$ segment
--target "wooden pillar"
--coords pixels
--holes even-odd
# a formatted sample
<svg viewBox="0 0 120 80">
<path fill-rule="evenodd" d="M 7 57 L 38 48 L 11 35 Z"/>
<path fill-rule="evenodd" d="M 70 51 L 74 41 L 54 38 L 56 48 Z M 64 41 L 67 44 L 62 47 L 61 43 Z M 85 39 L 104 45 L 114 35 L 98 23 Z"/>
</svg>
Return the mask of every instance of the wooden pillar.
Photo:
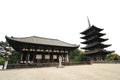
<svg viewBox="0 0 120 80">
<path fill-rule="evenodd" d="M 36 63 L 36 60 L 35 62 L 36 58 L 36 54 L 34 52 L 33 57 L 33 63 Z"/>
<path fill-rule="evenodd" d="M 42 63 L 46 62 L 45 61 L 45 55 L 42 51 L 41 55 L 42 53 Z"/>
<path fill-rule="evenodd" d="M 49 63 L 51 58 L 49 49 L 48 51 L 48 63 Z"/>
<path fill-rule="evenodd" d="M 57 54 L 57 63 L 59 60 L 59 54 Z"/>
<path fill-rule="evenodd" d="M 30 63 L 30 54 L 27 54 L 27 63 Z"/>
<path fill-rule="evenodd" d="M 53 53 L 51 51 L 50 56 L 50 61 L 53 62 Z"/>
<path fill-rule="evenodd" d="M 26 53 L 26 61 L 25 59 L 27 65 L 28 61 L 28 53 Z"/>
</svg>

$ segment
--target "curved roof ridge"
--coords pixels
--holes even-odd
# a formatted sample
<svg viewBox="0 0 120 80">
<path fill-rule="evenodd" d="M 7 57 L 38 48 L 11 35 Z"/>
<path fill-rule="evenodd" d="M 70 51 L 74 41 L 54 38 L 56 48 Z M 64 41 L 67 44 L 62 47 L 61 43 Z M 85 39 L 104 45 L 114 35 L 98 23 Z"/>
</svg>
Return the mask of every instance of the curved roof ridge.
<svg viewBox="0 0 120 80">
<path fill-rule="evenodd" d="M 21 39 L 30 38 L 34 38 L 35 37 L 36 38 L 40 38 L 52 40 L 59 40 L 57 39 L 49 38 L 36 36 L 32 35 L 34 36 L 22 37 L 15 37 L 11 36 L 10 38 Z M 7 35 L 7 37 L 8 37 L 8 36 Z"/>
<path fill-rule="evenodd" d="M 21 38 L 9 37 L 6 36 L 6 39 L 14 40 L 15 41 L 28 43 L 37 44 L 45 45 L 58 46 L 71 47 L 79 47 L 79 45 L 72 44 L 62 41 L 58 39 L 45 38 L 36 36 L 25 37 Z"/>
<path fill-rule="evenodd" d="M 59 39 L 48 38 L 44 37 L 34 36 L 29 36 L 31 37 L 40 38 L 52 40 L 57 40 Z"/>
</svg>

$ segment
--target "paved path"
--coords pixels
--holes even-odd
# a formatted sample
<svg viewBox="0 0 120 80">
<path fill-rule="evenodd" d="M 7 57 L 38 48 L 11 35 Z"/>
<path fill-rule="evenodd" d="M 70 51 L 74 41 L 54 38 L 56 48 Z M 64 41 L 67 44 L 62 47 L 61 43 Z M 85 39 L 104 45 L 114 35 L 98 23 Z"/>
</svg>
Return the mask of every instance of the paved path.
<svg viewBox="0 0 120 80">
<path fill-rule="evenodd" d="M 87 65 L 71 66 L 66 66 L 63 68 L 50 67 L 46 68 L 39 68 L 23 69 L 18 69 L 8 70 L 0 71 L 0 80 L 120 80 L 120 64 L 94 64 L 92 65 Z"/>
</svg>

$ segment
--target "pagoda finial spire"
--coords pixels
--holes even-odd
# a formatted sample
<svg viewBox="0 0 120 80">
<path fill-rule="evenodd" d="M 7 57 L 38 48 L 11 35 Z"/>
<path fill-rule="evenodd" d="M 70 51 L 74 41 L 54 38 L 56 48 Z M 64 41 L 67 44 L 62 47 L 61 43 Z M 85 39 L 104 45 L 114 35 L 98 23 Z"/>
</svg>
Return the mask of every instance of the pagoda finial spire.
<svg viewBox="0 0 120 80">
<path fill-rule="evenodd" d="M 87 17 L 89 28 L 91 26 L 88 16 Z"/>
</svg>

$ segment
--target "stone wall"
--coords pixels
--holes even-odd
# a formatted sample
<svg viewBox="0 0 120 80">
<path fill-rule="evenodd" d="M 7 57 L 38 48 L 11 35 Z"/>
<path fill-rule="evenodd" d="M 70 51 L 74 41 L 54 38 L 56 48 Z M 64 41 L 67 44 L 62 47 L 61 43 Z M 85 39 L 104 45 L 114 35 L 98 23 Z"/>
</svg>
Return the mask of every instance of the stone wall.
<svg viewBox="0 0 120 80">
<path fill-rule="evenodd" d="M 38 64 L 8 64 L 7 69 L 13 69 L 26 68 L 35 68 L 48 67 L 54 67 L 52 66 L 56 67 L 60 64 L 57 63 L 42 63 Z M 62 63 L 63 66 L 76 65 L 90 64 L 90 62 L 84 62 L 86 61 L 82 62 L 70 62 Z"/>
</svg>

